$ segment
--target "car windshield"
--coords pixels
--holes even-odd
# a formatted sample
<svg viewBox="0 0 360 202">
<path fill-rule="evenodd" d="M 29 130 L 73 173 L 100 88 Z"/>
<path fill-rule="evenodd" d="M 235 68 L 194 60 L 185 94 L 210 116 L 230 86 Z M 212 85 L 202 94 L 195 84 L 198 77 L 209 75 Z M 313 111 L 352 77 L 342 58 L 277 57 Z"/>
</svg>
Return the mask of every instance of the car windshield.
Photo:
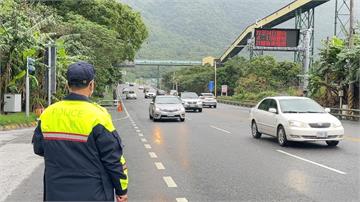
<svg viewBox="0 0 360 202">
<path fill-rule="evenodd" d="M 215 96 L 211 93 L 202 93 L 201 95 L 205 97 L 213 97 Z"/>
<path fill-rule="evenodd" d="M 182 93 L 181 96 L 181 98 L 188 99 L 197 99 L 198 97 L 199 96 L 195 93 Z"/>
<path fill-rule="evenodd" d="M 155 99 L 155 103 L 158 104 L 179 104 L 182 102 L 176 97 L 158 97 Z"/>
<path fill-rule="evenodd" d="M 325 112 L 322 106 L 321 106 L 317 103 L 314 101 L 310 99 L 281 99 L 283 100 L 279 100 L 281 111 L 284 113 L 323 113 Z"/>
</svg>

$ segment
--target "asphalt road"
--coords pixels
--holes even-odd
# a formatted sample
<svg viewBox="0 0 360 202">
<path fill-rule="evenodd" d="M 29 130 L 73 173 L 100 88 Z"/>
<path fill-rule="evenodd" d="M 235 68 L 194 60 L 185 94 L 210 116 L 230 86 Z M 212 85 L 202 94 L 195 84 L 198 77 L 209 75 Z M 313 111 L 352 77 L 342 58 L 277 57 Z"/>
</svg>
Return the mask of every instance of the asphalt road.
<svg viewBox="0 0 360 202">
<path fill-rule="evenodd" d="M 293 143 L 288 147 L 280 147 L 274 138 L 264 137 L 258 140 L 251 137 L 248 119 L 248 109 L 234 106 L 219 104 L 217 109 L 206 109 L 201 113 L 186 113 L 186 122 L 172 121 L 154 122 L 149 119 L 148 108 L 150 100 L 144 100 L 142 92 L 138 91 L 138 100 L 124 100 L 127 112 L 120 113 L 113 109 L 109 109 L 113 117 L 114 123 L 125 145 L 125 156 L 128 162 L 129 172 L 129 195 L 130 201 L 340 201 L 360 201 L 360 124 L 356 122 L 343 122 L 347 138 L 334 148 L 327 147 L 325 143 Z M 32 154 L 30 142 L 32 134 L 31 130 L 0 132 L 0 201 L 40 201 L 42 197 L 42 178 L 43 166 L 42 159 Z"/>
</svg>

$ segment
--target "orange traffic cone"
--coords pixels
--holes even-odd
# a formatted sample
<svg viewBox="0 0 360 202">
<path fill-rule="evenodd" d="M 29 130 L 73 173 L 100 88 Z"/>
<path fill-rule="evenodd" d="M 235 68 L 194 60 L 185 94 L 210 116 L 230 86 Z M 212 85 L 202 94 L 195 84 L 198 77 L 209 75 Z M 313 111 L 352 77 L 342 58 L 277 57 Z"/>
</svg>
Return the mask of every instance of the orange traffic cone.
<svg viewBox="0 0 360 202">
<path fill-rule="evenodd" d="M 117 111 L 120 112 L 124 111 L 123 110 L 122 104 L 123 103 L 119 102 L 117 107 Z"/>
</svg>

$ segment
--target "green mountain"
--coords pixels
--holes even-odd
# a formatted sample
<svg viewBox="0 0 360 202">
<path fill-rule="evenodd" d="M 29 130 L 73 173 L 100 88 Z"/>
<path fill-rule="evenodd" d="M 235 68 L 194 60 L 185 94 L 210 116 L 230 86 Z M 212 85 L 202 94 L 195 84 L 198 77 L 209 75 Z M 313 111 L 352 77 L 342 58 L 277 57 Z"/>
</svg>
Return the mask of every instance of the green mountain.
<svg viewBox="0 0 360 202">
<path fill-rule="evenodd" d="M 141 13 L 146 24 L 149 30 L 150 35 L 147 41 L 139 52 L 136 58 L 147 59 L 168 59 L 191 60 L 199 60 L 204 57 L 210 55 L 219 57 L 242 31 L 247 26 L 293 1 L 291 0 L 119 0 L 129 5 L 133 8 Z M 320 46 L 321 40 L 333 35 L 334 25 L 334 10 L 335 0 L 331 1 L 316 8 L 315 25 L 316 47 Z M 294 28 L 294 21 L 292 20 L 278 27 L 290 28 Z"/>
</svg>

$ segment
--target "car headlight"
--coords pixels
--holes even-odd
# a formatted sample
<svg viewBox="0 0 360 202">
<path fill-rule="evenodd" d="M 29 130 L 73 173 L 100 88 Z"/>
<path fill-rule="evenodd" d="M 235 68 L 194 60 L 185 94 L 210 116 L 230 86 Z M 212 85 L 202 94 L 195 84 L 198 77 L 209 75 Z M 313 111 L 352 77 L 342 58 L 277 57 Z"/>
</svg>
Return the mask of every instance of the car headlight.
<svg viewBox="0 0 360 202">
<path fill-rule="evenodd" d="M 342 126 L 341 122 L 334 122 L 336 123 L 332 123 L 332 127 L 337 128 L 342 127 Z"/>
<path fill-rule="evenodd" d="M 306 127 L 306 123 L 300 121 L 296 121 L 292 120 L 293 121 L 289 121 L 289 126 L 294 127 L 305 128 Z"/>
<path fill-rule="evenodd" d="M 157 111 L 161 111 L 161 109 L 157 107 L 154 109 Z"/>
</svg>

